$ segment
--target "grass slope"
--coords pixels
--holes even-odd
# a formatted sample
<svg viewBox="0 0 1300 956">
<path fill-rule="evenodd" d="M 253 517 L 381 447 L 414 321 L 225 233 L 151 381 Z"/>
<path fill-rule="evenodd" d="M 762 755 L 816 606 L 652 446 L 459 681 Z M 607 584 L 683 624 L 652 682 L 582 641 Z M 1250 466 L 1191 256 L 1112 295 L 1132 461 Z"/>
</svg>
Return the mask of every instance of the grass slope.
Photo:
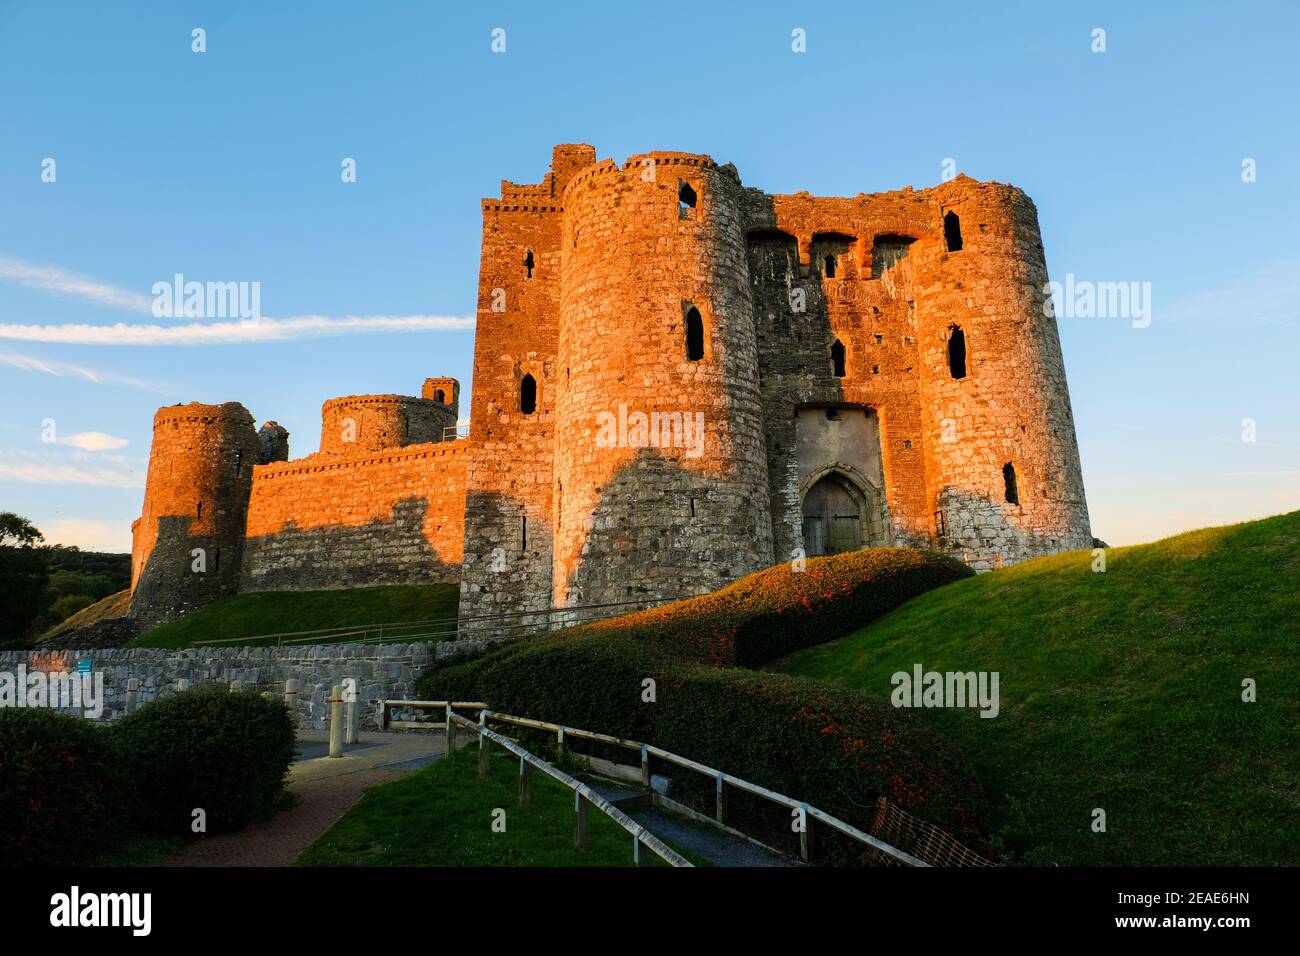
<svg viewBox="0 0 1300 956">
<path fill-rule="evenodd" d="M 937 709 L 913 711 L 970 755 L 989 794 L 1000 803 L 1000 837 L 1018 860 L 1033 864 L 1300 864 L 1300 732 L 1296 702 L 1300 676 L 1300 512 L 1240 525 L 1200 530 L 1142 546 L 1108 549 L 1105 573 L 1093 573 L 1091 552 L 1081 551 L 1040 559 L 931 591 L 840 641 L 799 652 L 774 665 L 774 669 L 831 680 L 882 698 L 892 693 L 891 674 L 922 664 L 926 671 L 1000 671 L 1001 714 L 984 720 L 974 712 Z M 1093 808 L 1106 810 L 1106 833 L 1091 832 Z M 1258 702 L 1243 703 L 1243 679 L 1257 681 Z"/>
<path fill-rule="evenodd" d="M 589 812 L 590 848 L 578 851 L 573 844 L 575 817 L 573 791 L 538 772 L 534 773 L 530 805 L 518 807 L 518 759 L 497 749 L 488 777 L 477 776 L 477 746 L 471 746 L 401 779 L 372 789 L 333 827 L 300 856 L 298 866 L 427 866 L 450 867 L 491 866 L 632 866 L 632 836 L 594 807 Z M 493 832 L 494 809 L 505 810 L 505 832 Z M 655 865 L 665 865 L 647 849 Z"/>
<path fill-rule="evenodd" d="M 227 639 L 315 629 L 452 618 L 456 615 L 459 590 L 454 583 L 416 586 L 394 586 L 318 591 L 243 593 L 218 601 L 180 619 L 158 627 L 137 638 L 130 646 L 173 648 L 191 647 L 198 640 Z M 275 641 L 248 641 L 254 646 Z M 399 630 L 393 640 L 402 640 Z M 327 638 L 313 643 L 330 643 Z"/>
</svg>

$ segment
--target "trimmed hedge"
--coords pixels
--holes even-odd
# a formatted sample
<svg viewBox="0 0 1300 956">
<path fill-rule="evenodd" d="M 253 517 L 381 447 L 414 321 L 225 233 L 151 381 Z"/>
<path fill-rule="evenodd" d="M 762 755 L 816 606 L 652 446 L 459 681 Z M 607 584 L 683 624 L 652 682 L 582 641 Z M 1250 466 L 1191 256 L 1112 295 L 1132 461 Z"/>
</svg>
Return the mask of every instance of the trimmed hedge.
<svg viewBox="0 0 1300 956">
<path fill-rule="evenodd" d="M 117 722 L 113 727 L 132 782 L 137 813 L 153 832 L 190 835 L 193 810 L 203 808 L 209 833 L 236 829 L 272 813 L 282 795 L 288 770 L 296 751 L 295 733 L 290 714 L 282 701 L 268 699 L 253 691 L 231 692 L 213 687 L 175 693 L 153 702 Z"/>
<path fill-rule="evenodd" d="M 967 759 L 887 700 L 804 678 L 745 670 L 728 664 L 761 662 L 847 633 L 925 590 L 971 574 L 960 562 L 913 549 L 880 549 L 810 560 L 802 573 L 779 566 L 749 577 L 715 593 L 623 617 L 511 643 L 476 660 L 427 671 L 416 684 L 419 695 L 427 699 L 485 700 L 494 709 L 652 743 L 811 803 L 862 828 L 869 829 L 879 794 L 975 847 L 984 847 L 988 813 L 986 798 Z M 788 820 L 771 816 L 768 804 L 750 804 L 738 797 L 731 806 L 789 834 Z M 655 679 L 655 703 L 642 702 L 643 680 Z M 671 769 L 672 776 L 687 784 L 696 776 Z"/>
<path fill-rule="evenodd" d="M 878 548 L 807 560 L 803 570 L 796 571 L 787 563 L 747 576 L 716 592 L 576 628 L 577 633 L 622 631 L 675 657 L 705 661 L 718 666 L 755 667 L 786 654 L 845 635 L 929 590 L 974 574 L 965 564 L 943 555 L 914 548 Z"/>
<path fill-rule="evenodd" d="M 122 767 L 111 732 L 89 720 L 39 708 L 4 708 L 0 710 L 0 821 L 0 862 L 5 865 L 48 866 L 81 863 L 123 835 L 119 810 L 124 798 Z"/>
</svg>

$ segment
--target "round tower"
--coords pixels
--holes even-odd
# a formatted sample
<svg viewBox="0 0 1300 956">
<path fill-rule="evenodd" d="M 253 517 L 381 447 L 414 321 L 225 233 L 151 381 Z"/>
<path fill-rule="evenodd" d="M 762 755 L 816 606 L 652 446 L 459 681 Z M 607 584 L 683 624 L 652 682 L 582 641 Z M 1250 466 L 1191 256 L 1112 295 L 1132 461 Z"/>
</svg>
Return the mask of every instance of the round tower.
<svg viewBox="0 0 1300 956">
<path fill-rule="evenodd" d="M 758 363 L 741 214 L 742 186 L 731 167 L 718 168 L 706 155 L 656 152 L 630 158 L 621 168 L 608 161 L 575 176 L 565 188 L 558 340 L 553 563 L 554 606 L 661 600 L 708 591 L 773 562 L 764 441 L 758 391 Z"/>
<path fill-rule="evenodd" d="M 348 454 L 363 451 L 375 451 L 418 443 L 442 441 L 445 427 L 455 425 L 456 414 L 453 406 L 444 401 L 400 395 L 365 395 L 330 399 L 323 404 L 320 451 L 329 454 Z"/>
<path fill-rule="evenodd" d="M 220 405 L 189 404 L 165 407 L 156 412 L 142 516 L 134 526 L 131 616 L 147 624 L 163 623 L 238 590 L 243 546 L 253 467 L 259 462 L 260 445 L 252 417 L 242 405 L 233 402 Z"/>
<path fill-rule="evenodd" d="M 935 532 L 943 545 L 1009 561 L 1092 545 L 1074 425 L 1056 322 L 1045 304 L 1048 277 L 1035 206 L 1021 190 L 998 183 L 978 183 L 963 176 L 930 191 L 937 243 L 929 244 L 916 261 L 916 310 L 923 422 L 926 435 L 927 485 L 934 510 Z"/>
</svg>

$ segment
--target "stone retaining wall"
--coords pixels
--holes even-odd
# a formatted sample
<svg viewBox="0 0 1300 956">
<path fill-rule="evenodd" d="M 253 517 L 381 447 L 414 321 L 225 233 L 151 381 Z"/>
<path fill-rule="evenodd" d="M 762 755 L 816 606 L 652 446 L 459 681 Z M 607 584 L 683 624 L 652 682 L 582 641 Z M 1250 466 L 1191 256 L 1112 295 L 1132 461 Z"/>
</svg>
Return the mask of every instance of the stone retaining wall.
<svg viewBox="0 0 1300 956">
<path fill-rule="evenodd" d="M 138 678 L 141 705 L 178 690 L 178 680 L 187 680 L 191 688 L 208 685 L 229 688 L 232 681 L 240 681 L 244 689 L 254 689 L 283 698 L 287 680 L 298 679 L 299 691 L 295 710 L 301 727 L 324 729 L 331 687 L 347 678 L 355 678 L 363 728 L 376 728 L 377 700 L 413 697 L 415 680 L 433 660 L 476 650 L 483 646 L 475 641 L 383 645 L 351 643 L 289 647 L 198 648 L 177 650 L 138 648 L 105 648 L 48 652 L 0 651 L 0 670 L 15 673 L 21 663 L 29 671 L 76 671 L 79 659 L 90 659 L 93 672 L 103 673 L 105 702 L 102 719 L 113 719 L 124 714 L 127 680 Z"/>
</svg>

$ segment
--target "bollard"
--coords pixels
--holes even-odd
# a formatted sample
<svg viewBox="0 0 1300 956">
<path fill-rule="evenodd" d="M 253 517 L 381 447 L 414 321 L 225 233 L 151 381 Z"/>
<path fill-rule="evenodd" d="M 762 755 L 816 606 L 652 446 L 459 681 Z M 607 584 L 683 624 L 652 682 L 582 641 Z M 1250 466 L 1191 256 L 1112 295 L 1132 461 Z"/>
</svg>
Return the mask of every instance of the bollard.
<svg viewBox="0 0 1300 956">
<path fill-rule="evenodd" d="M 354 696 L 346 702 L 345 713 L 345 743 L 350 744 L 359 743 L 360 705 Z"/>
<path fill-rule="evenodd" d="M 565 752 L 565 727 L 559 726 L 557 734 L 557 762 L 563 763 Z"/>
<path fill-rule="evenodd" d="M 291 717 L 296 715 L 298 697 L 300 686 L 299 679 L 291 679 L 286 680 L 284 698 L 284 702 L 290 713 Z"/>
<path fill-rule="evenodd" d="M 490 768 L 490 758 L 489 741 L 487 737 L 480 732 L 479 737 L 479 753 L 478 772 L 480 776 L 488 776 Z M 479 722 L 481 730 L 486 728 L 486 710 L 481 710 L 479 716 Z"/>
<path fill-rule="evenodd" d="M 139 680 L 136 678 L 129 678 L 127 682 L 127 686 L 125 698 L 125 713 L 130 714 L 136 711 L 138 704 L 138 698 Z"/>
<path fill-rule="evenodd" d="M 727 793 L 725 786 L 723 774 L 719 773 L 716 778 L 716 819 L 719 824 L 725 824 L 727 805 Z"/>
<path fill-rule="evenodd" d="M 343 705 L 340 685 L 334 685 L 330 700 L 329 723 L 329 757 L 342 757 Z"/>
</svg>

